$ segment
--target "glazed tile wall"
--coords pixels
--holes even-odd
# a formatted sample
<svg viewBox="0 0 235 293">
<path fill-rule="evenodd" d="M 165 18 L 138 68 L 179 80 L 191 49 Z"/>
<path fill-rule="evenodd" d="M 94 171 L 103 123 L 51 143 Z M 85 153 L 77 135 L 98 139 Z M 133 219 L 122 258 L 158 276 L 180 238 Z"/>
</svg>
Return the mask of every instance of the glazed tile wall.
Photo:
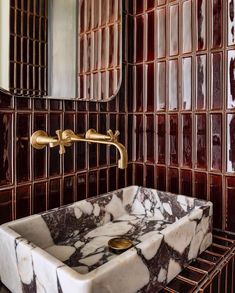
<svg viewBox="0 0 235 293">
<path fill-rule="evenodd" d="M 139 184 L 210 200 L 214 203 L 214 227 L 235 231 L 235 175 L 235 141 L 234 137 L 235 129 L 235 40 L 234 23 L 235 4 L 233 0 L 185 0 L 175 1 L 166 0 L 146 1 L 133 0 L 133 40 L 134 46 L 131 58 L 132 68 L 132 80 L 133 103 L 129 109 L 129 124 L 132 124 L 132 139 L 133 183 Z"/>
<path fill-rule="evenodd" d="M 94 128 L 103 133 L 109 128 L 121 130 L 120 140 L 123 144 L 128 145 L 128 139 L 127 90 L 129 65 L 128 60 L 128 42 L 123 42 L 124 57 L 123 62 L 123 82 L 118 96 L 113 100 L 107 103 L 97 103 L 49 100 L 45 99 L 29 99 L 12 97 L 0 92 L 0 224 L 5 222 L 73 202 L 88 197 L 126 186 L 131 184 L 132 170 L 130 163 L 127 170 L 121 170 L 117 168 L 117 161 L 118 155 L 115 148 L 111 147 L 80 143 L 66 149 L 64 157 L 60 156 L 57 148 L 38 150 L 33 150 L 30 145 L 30 136 L 35 130 L 42 129 L 53 135 L 57 129 L 71 129 L 78 133 L 83 133 L 90 128 Z M 124 12 L 124 39 L 128 32 L 128 14 Z"/>
</svg>

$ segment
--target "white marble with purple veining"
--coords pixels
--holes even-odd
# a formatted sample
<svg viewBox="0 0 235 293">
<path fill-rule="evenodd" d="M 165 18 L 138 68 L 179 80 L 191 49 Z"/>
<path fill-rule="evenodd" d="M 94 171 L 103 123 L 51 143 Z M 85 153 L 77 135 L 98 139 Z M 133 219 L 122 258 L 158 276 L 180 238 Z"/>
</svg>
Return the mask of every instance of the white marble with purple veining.
<svg viewBox="0 0 235 293">
<path fill-rule="evenodd" d="M 131 186 L 98 197 L 85 200 L 60 208 L 5 224 L 0 227 L 0 280 L 13 292 L 17 293 L 26 292 L 71 293 L 75 292 L 94 293 L 114 293 L 157 292 L 180 272 L 186 264 L 195 258 L 212 243 L 212 204 L 201 200 L 136 186 Z M 107 244 L 110 239 L 118 236 L 124 236 L 130 238 L 134 244 L 132 248 L 118 256 L 110 251 Z"/>
</svg>

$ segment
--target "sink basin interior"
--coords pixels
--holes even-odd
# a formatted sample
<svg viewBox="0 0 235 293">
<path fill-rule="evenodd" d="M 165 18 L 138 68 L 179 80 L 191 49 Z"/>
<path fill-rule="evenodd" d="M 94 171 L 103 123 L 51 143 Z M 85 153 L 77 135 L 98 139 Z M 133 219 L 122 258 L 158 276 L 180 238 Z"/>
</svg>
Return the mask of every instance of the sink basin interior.
<svg viewBox="0 0 235 293">
<path fill-rule="evenodd" d="M 190 215 L 197 210 L 205 208 L 205 202 L 192 198 L 144 188 L 135 186 L 133 186 L 102 196 L 85 200 L 57 209 L 52 210 L 23 221 L 12 223 L 9 227 L 22 236 L 52 255 L 77 272 L 81 274 L 86 274 L 94 270 L 118 256 L 109 250 L 107 243 L 111 238 L 116 237 L 123 236 L 132 240 L 136 248 L 147 239 L 162 236 L 167 229 L 172 229 L 172 225 L 174 225 L 186 216 Z"/>
</svg>

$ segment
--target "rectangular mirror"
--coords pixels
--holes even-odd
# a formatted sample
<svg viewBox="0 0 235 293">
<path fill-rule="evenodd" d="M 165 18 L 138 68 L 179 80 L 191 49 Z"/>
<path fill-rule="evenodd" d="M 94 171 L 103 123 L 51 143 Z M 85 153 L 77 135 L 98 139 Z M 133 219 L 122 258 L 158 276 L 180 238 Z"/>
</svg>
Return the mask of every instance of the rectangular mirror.
<svg viewBox="0 0 235 293">
<path fill-rule="evenodd" d="M 122 0 L 27 0 L 23 1 L 9 0 L 0 0 L 0 88 L 15 96 L 30 97 L 42 97 L 60 99 L 71 99 L 91 101 L 108 101 L 116 95 L 120 87 L 122 78 Z"/>
</svg>

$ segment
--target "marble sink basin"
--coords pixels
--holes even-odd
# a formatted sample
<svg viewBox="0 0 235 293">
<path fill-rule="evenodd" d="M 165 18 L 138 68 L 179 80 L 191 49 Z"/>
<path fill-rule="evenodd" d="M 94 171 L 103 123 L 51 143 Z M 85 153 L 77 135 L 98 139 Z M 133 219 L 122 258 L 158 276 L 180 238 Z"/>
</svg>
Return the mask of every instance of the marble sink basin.
<svg viewBox="0 0 235 293">
<path fill-rule="evenodd" d="M 97 197 L 85 200 L 66 206 L 5 224 L 0 227 L 0 280 L 14 293 L 26 292 L 103 293 L 113 293 L 156 292 L 169 282 L 191 261 L 195 258 L 212 243 L 212 203 L 196 199 L 136 186 L 132 186 Z M 109 240 L 116 236 L 125 236 L 133 241 L 134 246 L 128 250 L 118 255 L 109 250 L 107 244 Z"/>
</svg>

